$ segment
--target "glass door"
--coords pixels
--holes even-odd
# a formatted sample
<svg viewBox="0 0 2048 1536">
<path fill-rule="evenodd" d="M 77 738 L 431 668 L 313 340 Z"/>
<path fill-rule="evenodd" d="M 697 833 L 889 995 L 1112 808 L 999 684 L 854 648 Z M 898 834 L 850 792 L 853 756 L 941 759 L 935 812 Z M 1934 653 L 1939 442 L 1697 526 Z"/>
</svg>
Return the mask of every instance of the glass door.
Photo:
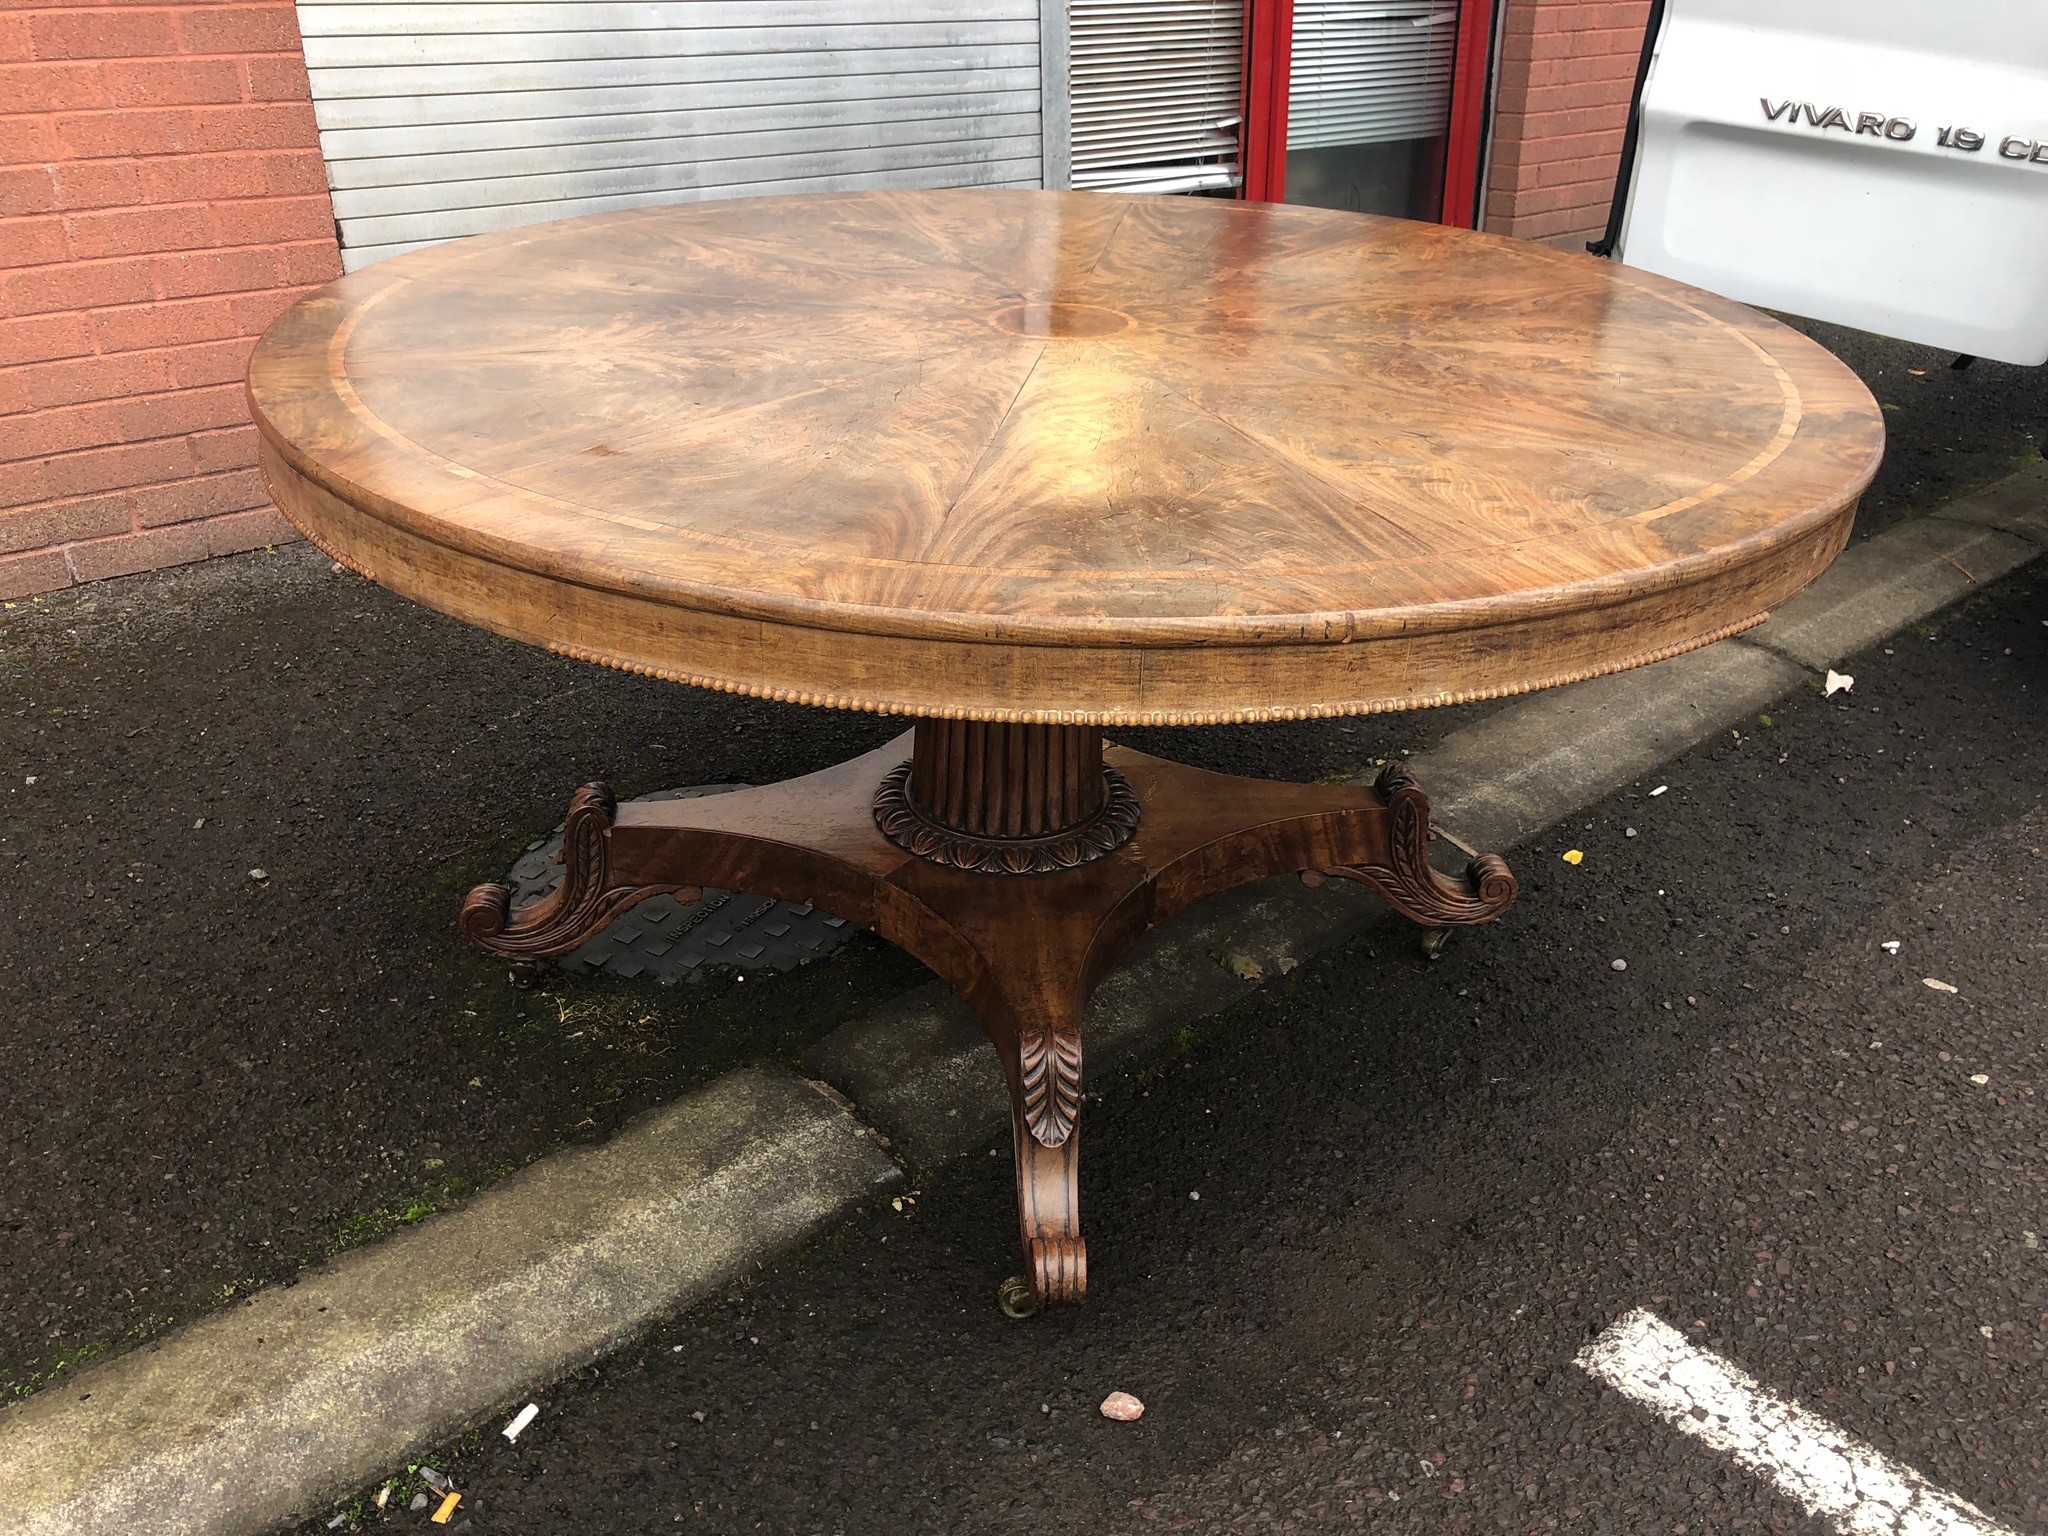
<svg viewBox="0 0 2048 1536">
<path fill-rule="evenodd" d="M 1440 217 L 1458 8 L 1445 0 L 1296 0 L 1292 25 L 1285 196 L 1287 202 L 1434 221 Z"/>
<path fill-rule="evenodd" d="M 1492 16 L 1488 0 L 1250 0 L 1247 23 L 1245 195 L 1250 198 L 1471 225 Z"/>
</svg>

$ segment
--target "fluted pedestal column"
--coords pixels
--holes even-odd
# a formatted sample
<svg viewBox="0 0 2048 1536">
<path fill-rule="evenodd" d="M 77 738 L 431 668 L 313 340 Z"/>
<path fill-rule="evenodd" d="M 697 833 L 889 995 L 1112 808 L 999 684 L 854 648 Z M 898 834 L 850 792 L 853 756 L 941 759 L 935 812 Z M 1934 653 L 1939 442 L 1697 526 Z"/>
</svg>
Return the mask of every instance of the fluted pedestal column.
<svg viewBox="0 0 2048 1536">
<path fill-rule="evenodd" d="M 1100 726 L 1018 725 L 976 721 L 929 720 L 915 727 L 911 759 L 883 779 L 874 804 L 877 825 L 895 844 L 948 867 L 998 874 L 1041 874 L 1095 861 L 1130 841 L 1142 816 L 1138 799 L 1122 775 L 1105 764 Z"/>
</svg>

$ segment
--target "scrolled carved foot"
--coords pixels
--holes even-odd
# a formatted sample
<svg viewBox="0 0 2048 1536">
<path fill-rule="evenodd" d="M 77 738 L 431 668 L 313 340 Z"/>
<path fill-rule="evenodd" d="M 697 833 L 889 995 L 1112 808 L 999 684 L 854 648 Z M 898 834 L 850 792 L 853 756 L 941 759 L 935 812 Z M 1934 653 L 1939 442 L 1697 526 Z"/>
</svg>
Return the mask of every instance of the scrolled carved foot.
<svg viewBox="0 0 2048 1536">
<path fill-rule="evenodd" d="M 1080 1230 L 1078 1179 L 1078 1118 L 1081 1107 L 1081 1051 L 1079 1033 L 1056 1028 L 1030 1031 L 1021 1038 L 1013 1111 L 1013 1135 L 1021 1237 L 1031 1292 L 1037 1307 L 1079 1303 L 1086 1291 L 1086 1245 Z"/>
<path fill-rule="evenodd" d="M 604 783 L 592 783 L 574 792 L 565 821 L 562 853 L 563 881 L 557 889 L 515 915 L 511 910 L 511 889 L 500 883 L 479 884 L 466 897 L 457 923 L 461 934 L 480 950 L 517 962 L 556 957 L 579 948 L 626 909 L 659 894 L 683 895 L 694 888 L 675 886 L 611 887 L 609 838 L 617 801 Z"/>
<path fill-rule="evenodd" d="M 1405 766 L 1391 764 L 1381 772 L 1375 787 L 1388 809 L 1388 857 L 1386 864 L 1364 864 L 1304 872 L 1303 879 L 1312 884 L 1333 876 L 1370 884 L 1394 910 L 1424 926 L 1438 929 L 1491 922 L 1503 915 L 1518 897 L 1518 883 L 1502 857 L 1491 853 L 1472 858 L 1461 881 L 1442 874 L 1428 859 L 1430 801 Z"/>
<path fill-rule="evenodd" d="M 1032 1288 L 1039 1307 L 1077 1304 L 1085 1299 L 1087 1280 L 1087 1252 L 1085 1240 L 1079 1237 L 1036 1238 L 1029 1244 L 1027 1256 L 1031 1269 Z"/>
</svg>

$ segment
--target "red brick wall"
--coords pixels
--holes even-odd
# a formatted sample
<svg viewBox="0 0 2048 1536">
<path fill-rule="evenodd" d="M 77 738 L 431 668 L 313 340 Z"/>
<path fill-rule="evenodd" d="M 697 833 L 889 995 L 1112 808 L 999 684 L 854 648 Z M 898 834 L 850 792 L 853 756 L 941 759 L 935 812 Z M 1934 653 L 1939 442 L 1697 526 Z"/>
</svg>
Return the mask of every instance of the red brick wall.
<svg viewBox="0 0 2048 1536">
<path fill-rule="evenodd" d="M 15 597 L 292 539 L 259 484 L 242 380 L 253 338 L 300 293 L 340 272 L 337 246 L 293 5 L 286 0 L 257 3 L 87 4 L 0 0 L 0 285 L 0 597 Z"/>
<path fill-rule="evenodd" d="M 1505 0 L 1485 222 L 1488 231 L 1578 248 L 1604 231 L 1650 0 Z"/>
</svg>

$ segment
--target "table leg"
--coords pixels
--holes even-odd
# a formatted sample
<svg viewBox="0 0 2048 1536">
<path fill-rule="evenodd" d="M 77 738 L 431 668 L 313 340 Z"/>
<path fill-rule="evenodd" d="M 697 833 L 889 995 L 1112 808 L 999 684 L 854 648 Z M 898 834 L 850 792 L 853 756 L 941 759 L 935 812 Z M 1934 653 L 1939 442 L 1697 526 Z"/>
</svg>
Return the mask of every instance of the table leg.
<svg viewBox="0 0 2048 1536">
<path fill-rule="evenodd" d="M 1005 1308 L 1017 1314 L 1040 1306 L 1077 1303 L 1084 1298 L 1087 1280 L 1087 1247 L 1081 1232 L 1078 1189 L 1079 1123 L 1082 1093 L 1082 1048 L 1078 1020 L 1068 1020 L 1059 1028 L 1026 1028 L 1004 1013 L 983 1013 L 983 1023 L 1002 1061 L 1011 1089 L 1013 1154 L 1020 1241 L 1027 1265 L 1028 1309 L 1020 1304 L 1014 1291 Z"/>
<path fill-rule="evenodd" d="M 805 902 L 867 926 L 923 961 L 963 995 L 985 1027 L 1010 1087 L 1020 1235 L 1028 1264 L 1029 1306 L 1079 1302 L 1087 1289 L 1087 1253 L 1077 1205 L 1083 1016 L 1093 987 L 1140 934 L 1207 896 L 1272 875 L 1352 879 L 1372 885 L 1394 909 L 1432 930 L 1494 921 L 1515 901 L 1516 881 L 1495 855 L 1473 858 L 1462 878 L 1444 875 L 1429 862 L 1429 802 L 1406 769 L 1389 768 L 1374 787 L 1294 785 L 1216 775 L 1104 744 L 1097 729 L 931 722 L 877 752 L 799 780 L 709 798 L 615 804 L 601 785 L 577 791 L 566 823 L 561 888 L 515 914 L 503 885 L 478 886 L 464 905 L 460 930 L 481 949 L 520 963 L 573 951 L 635 902 L 665 892 L 689 901 L 704 885 Z"/>
</svg>

